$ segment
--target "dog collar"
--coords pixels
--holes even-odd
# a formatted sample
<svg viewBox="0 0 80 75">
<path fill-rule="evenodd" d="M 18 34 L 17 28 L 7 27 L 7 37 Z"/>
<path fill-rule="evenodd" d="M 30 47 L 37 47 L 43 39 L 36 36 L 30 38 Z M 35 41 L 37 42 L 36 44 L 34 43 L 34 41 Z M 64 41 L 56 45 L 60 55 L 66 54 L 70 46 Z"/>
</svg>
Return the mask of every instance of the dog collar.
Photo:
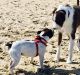
<svg viewBox="0 0 80 75">
<path fill-rule="evenodd" d="M 38 43 L 41 43 L 45 45 L 46 47 L 47 45 L 47 41 L 43 38 L 39 36 L 36 36 L 35 39 L 36 51 L 36 56 L 38 56 Z"/>
</svg>

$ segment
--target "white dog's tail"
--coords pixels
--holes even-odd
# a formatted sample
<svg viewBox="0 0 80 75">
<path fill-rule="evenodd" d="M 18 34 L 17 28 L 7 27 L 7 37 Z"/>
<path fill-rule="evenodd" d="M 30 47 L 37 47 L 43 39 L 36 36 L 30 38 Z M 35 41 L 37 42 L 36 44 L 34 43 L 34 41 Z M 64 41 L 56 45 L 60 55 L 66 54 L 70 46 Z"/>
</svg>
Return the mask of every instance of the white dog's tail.
<svg viewBox="0 0 80 75">
<path fill-rule="evenodd" d="M 12 45 L 13 41 L 9 41 L 11 42 L 8 42 L 4 45 L 8 46 L 8 49 L 10 49 Z"/>
</svg>

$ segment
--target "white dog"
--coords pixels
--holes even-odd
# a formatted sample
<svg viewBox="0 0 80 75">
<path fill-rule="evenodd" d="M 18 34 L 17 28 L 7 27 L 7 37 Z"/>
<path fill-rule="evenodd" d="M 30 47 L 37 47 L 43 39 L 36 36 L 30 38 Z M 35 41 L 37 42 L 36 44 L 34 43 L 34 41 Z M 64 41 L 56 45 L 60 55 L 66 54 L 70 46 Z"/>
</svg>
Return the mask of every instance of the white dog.
<svg viewBox="0 0 80 75">
<path fill-rule="evenodd" d="M 32 58 L 38 55 L 39 55 L 40 63 L 41 68 L 43 68 L 43 61 L 46 48 L 47 41 L 52 37 L 54 32 L 50 29 L 46 28 L 41 31 L 38 31 L 37 34 L 37 38 L 36 36 L 35 40 L 32 41 L 22 40 L 14 42 L 13 43 L 13 44 L 10 42 L 5 45 L 8 46 L 10 48 L 9 53 L 11 58 L 10 69 L 11 74 L 13 74 L 13 70 L 15 67 L 15 65 L 16 67 L 19 62 L 21 57 L 21 53 L 27 56 Z"/>
<path fill-rule="evenodd" d="M 67 63 L 72 63 L 72 56 L 74 43 L 75 35 L 77 28 L 79 28 L 80 26 L 80 6 L 76 6 L 64 5 L 60 5 L 58 8 L 54 9 L 53 14 L 53 19 L 54 25 L 53 23 L 53 28 L 55 28 L 59 30 L 59 32 L 58 36 L 59 34 L 58 39 L 58 47 L 56 55 L 56 61 L 58 62 L 60 58 L 60 49 L 62 38 L 62 33 L 65 32 L 67 33 L 70 38 L 70 41 L 68 51 L 69 49 L 68 56 Z M 80 33 L 79 35 L 78 44 L 78 48 L 80 48 Z M 79 30 L 80 32 L 80 29 Z"/>
</svg>

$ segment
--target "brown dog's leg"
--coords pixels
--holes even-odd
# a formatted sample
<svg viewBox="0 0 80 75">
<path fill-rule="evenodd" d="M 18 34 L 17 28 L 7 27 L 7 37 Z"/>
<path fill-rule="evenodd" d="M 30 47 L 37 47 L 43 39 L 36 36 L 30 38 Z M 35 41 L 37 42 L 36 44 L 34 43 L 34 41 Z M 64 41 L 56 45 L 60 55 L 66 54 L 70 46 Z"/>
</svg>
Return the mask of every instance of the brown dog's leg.
<svg viewBox="0 0 80 75">
<path fill-rule="evenodd" d="M 58 45 L 57 49 L 56 58 L 55 57 L 56 62 L 59 62 L 60 58 L 60 50 L 62 38 L 62 33 L 60 31 L 58 34 Z"/>
</svg>

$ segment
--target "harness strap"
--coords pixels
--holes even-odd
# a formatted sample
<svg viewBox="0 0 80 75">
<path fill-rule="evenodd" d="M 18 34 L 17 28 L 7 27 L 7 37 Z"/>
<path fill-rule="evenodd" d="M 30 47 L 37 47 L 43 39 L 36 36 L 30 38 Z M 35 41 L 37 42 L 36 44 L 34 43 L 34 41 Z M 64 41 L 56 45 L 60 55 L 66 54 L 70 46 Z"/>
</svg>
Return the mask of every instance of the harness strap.
<svg viewBox="0 0 80 75">
<path fill-rule="evenodd" d="M 46 46 L 47 46 L 47 42 L 44 38 L 40 38 L 43 39 L 39 41 Z M 42 40 L 43 40 L 43 41 L 42 42 Z"/>
<path fill-rule="evenodd" d="M 36 56 L 38 56 L 39 52 L 38 53 L 39 48 L 38 47 L 38 43 L 40 43 L 40 42 L 46 46 L 48 45 L 46 45 L 47 41 L 45 39 L 39 36 L 36 36 L 35 40 L 36 50 Z"/>
<path fill-rule="evenodd" d="M 36 56 L 38 56 L 38 44 L 39 43 L 35 42 L 36 48 Z"/>
</svg>

